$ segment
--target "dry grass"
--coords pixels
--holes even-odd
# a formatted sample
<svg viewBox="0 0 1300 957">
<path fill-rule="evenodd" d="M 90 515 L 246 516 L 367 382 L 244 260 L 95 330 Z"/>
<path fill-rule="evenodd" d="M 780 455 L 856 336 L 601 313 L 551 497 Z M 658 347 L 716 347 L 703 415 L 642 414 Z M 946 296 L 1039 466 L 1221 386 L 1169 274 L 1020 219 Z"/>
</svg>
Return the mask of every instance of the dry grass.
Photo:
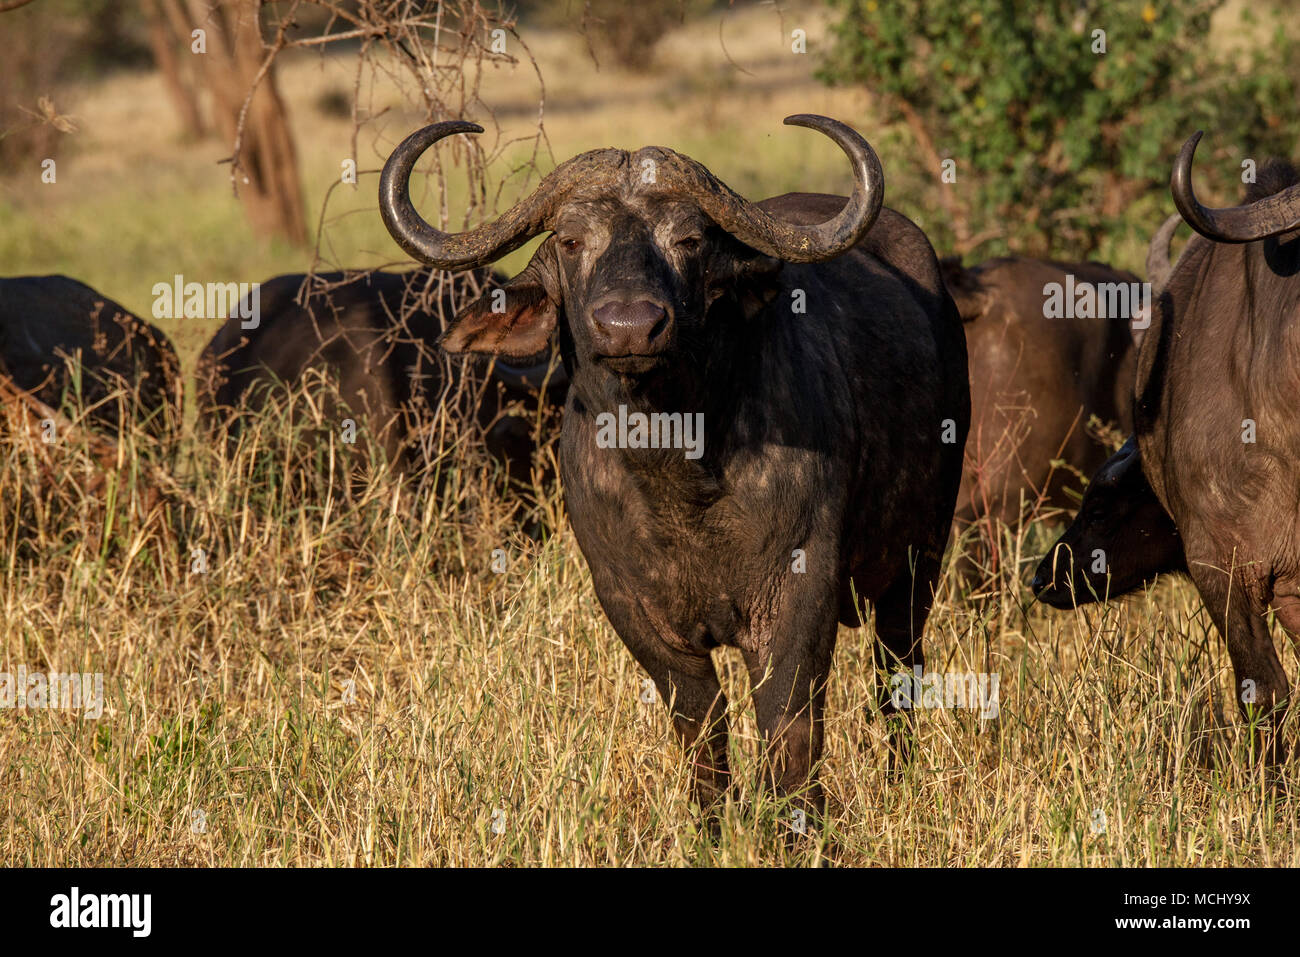
<svg viewBox="0 0 1300 957">
<path fill-rule="evenodd" d="M 456 452 L 443 462 L 443 493 L 408 496 L 382 469 L 351 483 L 351 502 L 336 497 L 346 452 L 331 446 L 303 473 L 266 458 L 294 445 L 287 420 L 270 413 L 229 461 L 198 442 L 184 448 L 180 494 L 156 504 L 146 475 L 125 470 L 114 479 L 112 506 L 86 500 L 33 527 L 22 518 L 50 455 L 64 456 L 62 493 L 76 497 L 85 450 L 73 441 L 52 450 L 13 436 L 0 475 L 0 534 L 7 556 L 0 585 L 0 670 L 104 672 L 106 707 L 99 721 L 62 711 L 0 711 L 0 859 L 24 865 L 609 865 L 814 863 L 819 848 L 787 848 L 781 834 L 786 811 L 755 791 L 757 744 L 742 666 L 728 652 L 717 655 L 734 710 L 734 765 L 741 788 L 716 844 L 704 835 L 687 798 L 687 768 L 660 703 L 642 703 L 643 676 L 598 610 L 585 564 L 561 518 L 542 543 L 522 535 L 485 462 Z M 888 775 L 881 727 L 863 713 L 874 697 L 866 633 L 844 629 L 831 687 L 825 768 L 833 858 L 841 863 L 899 865 L 1294 865 L 1300 862 L 1295 809 L 1251 764 L 1237 722 L 1220 727 L 1206 701 L 1231 699 L 1224 652 L 1188 584 L 1173 581 L 1145 596 L 1075 614 L 1020 608 L 1026 594 L 1014 585 L 991 602 L 964 602 L 946 582 L 926 643 L 930 668 L 1000 674 L 1000 718 L 983 722 L 966 711 L 921 711 L 915 761 L 898 781 Z M 1036 525 L 1012 553 L 1022 566 L 1040 552 L 1048 531 Z M 317 496 L 293 495 L 292 475 L 305 475 Z M 193 548 L 205 549 L 207 572 L 192 572 Z M 494 550 L 507 554 L 505 574 L 493 571 Z"/>
<path fill-rule="evenodd" d="M 158 500 L 145 473 L 125 466 L 106 483 L 106 499 L 86 500 L 77 479 L 94 452 L 73 442 L 45 450 L 12 429 L 0 461 L 0 668 L 103 672 L 108 703 L 98 722 L 57 711 L 0 711 L 0 859 L 10 865 L 630 865 L 815 863 L 818 849 L 788 849 L 780 836 L 786 812 L 755 792 L 757 742 L 741 666 L 729 653 L 718 656 L 734 711 L 734 764 L 741 791 L 716 843 L 703 835 L 687 799 L 687 768 L 660 703 L 641 702 L 643 676 L 598 609 L 586 567 L 551 495 L 551 536 L 540 543 L 521 534 L 484 461 L 458 454 L 445 464 L 443 495 L 406 496 L 383 471 L 366 476 L 347 503 L 335 496 L 340 449 L 324 449 L 318 499 L 298 497 L 266 450 L 282 447 L 289 425 L 270 416 L 230 461 L 187 433 L 176 473 L 180 489 Z M 1073 614 L 1032 607 L 1017 584 L 982 603 L 965 602 L 946 579 L 926 639 L 932 668 L 999 673 L 1001 717 L 983 723 L 965 711 L 922 711 L 914 764 L 897 781 L 887 773 L 882 730 L 862 713 L 874 696 L 867 634 L 844 630 L 832 679 L 825 768 L 833 858 L 846 864 L 898 865 L 1300 865 L 1293 763 L 1275 791 L 1248 758 L 1232 705 L 1222 728 L 1210 700 L 1232 701 L 1225 651 L 1187 582 L 1167 582 L 1147 595 Z M 251 242 L 218 160 L 224 144 L 180 142 L 154 76 L 135 76 L 80 90 L 68 108 L 82 127 L 48 190 L 10 173 L 0 194 L 0 252 L 9 273 L 66 271 L 148 316 L 151 284 L 179 272 L 200 280 L 254 280 L 308 266 L 304 253 Z M 734 66 L 719 54 L 717 18 L 668 39 L 653 77 L 594 71 L 575 37 L 529 37 L 547 78 L 546 126 L 558 160 L 587 147 L 662 143 L 695 155 L 747 195 L 842 187 L 847 174 L 833 146 L 779 126 L 787 112 L 821 111 L 875 131 L 864 94 L 822 89 L 789 50 L 789 30 L 805 26 L 815 52 L 821 22 L 790 7 L 783 23 L 771 9 L 727 15 L 721 31 Z M 349 149 L 350 125 L 315 110 L 321 91 L 351 85 L 347 65 L 304 56 L 281 79 L 295 119 L 311 209 L 317 207 Z M 334 262 L 354 267 L 399 259 L 373 211 L 372 176 L 355 193 L 339 189 L 323 249 Z M 539 94 L 530 72 L 504 70 L 484 86 L 508 136 L 533 124 Z M 924 223 L 920 170 L 886 151 L 891 203 Z M 361 147 L 362 169 L 374 168 L 415 119 L 395 110 Z M 218 323 L 172 323 L 186 369 Z M 1007 546 L 1022 571 L 1045 549 L 1051 531 L 1037 526 Z M 35 522 L 31 509 L 50 498 L 52 473 L 64 506 Z M 207 572 L 190 572 L 194 547 L 206 550 Z M 507 554 L 506 573 L 492 571 L 495 549 Z M 397 105 L 379 89 L 374 109 Z"/>
</svg>

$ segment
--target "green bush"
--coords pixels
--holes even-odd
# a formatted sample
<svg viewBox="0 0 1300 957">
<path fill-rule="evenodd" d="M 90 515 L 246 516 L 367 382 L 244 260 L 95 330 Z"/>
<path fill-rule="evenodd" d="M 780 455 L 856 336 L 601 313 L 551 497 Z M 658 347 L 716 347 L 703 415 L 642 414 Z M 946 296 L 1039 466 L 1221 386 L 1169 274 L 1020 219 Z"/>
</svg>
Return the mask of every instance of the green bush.
<svg viewBox="0 0 1300 957">
<path fill-rule="evenodd" d="M 966 0 L 956 3 L 927 0 L 829 0 L 841 12 L 820 78 L 832 84 L 861 84 L 878 97 L 887 115 L 907 128 L 922 166 L 933 173 L 935 204 L 945 215 L 925 224 L 937 246 L 962 252 L 1091 255 L 1106 238 L 1133 228 L 1133 204 L 1143 200 L 1142 235 L 1153 231 L 1154 193 L 1165 196 L 1161 210 L 1172 211 L 1166 195 L 1172 160 L 1183 140 L 1198 128 L 1208 131 L 1198 166 L 1205 177 L 1217 150 L 1220 169 L 1274 154 L 1289 155 L 1295 145 L 1296 82 L 1287 72 L 1298 44 L 1281 29 L 1255 23 L 1250 41 L 1234 51 L 1211 28 L 1211 16 L 1225 0 L 1189 0 L 1175 4 L 1141 0 L 1049 0 L 1034 4 L 1003 0 Z M 1242 185 L 1224 180 L 1214 183 L 1223 199 L 1235 202 Z M 955 160 L 956 183 L 941 183 L 940 167 L 944 159 Z"/>
</svg>

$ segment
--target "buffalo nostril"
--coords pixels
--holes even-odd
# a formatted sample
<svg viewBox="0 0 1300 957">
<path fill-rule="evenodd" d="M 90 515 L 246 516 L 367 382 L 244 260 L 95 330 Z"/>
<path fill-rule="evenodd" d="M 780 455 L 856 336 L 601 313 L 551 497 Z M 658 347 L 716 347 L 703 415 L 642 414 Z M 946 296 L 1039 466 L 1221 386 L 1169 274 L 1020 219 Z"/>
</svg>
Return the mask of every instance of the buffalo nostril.
<svg viewBox="0 0 1300 957">
<path fill-rule="evenodd" d="M 660 309 L 660 319 L 655 323 L 648 336 L 648 341 L 652 343 L 661 336 L 667 327 L 668 323 L 668 316 L 666 310 Z"/>
<path fill-rule="evenodd" d="M 601 339 L 604 351 L 611 355 L 648 354 L 658 350 L 671 321 L 671 315 L 663 305 L 646 299 L 633 302 L 614 301 L 606 303 L 592 310 L 591 315 Z"/>
<path fill-rule="evenodd" d="M 1035 575 L 1030 583 L 1031 590 L 1036 594 L 1044 589 L 1047 583 L 1045 576 L 1040 572 Z"/>
</svg>

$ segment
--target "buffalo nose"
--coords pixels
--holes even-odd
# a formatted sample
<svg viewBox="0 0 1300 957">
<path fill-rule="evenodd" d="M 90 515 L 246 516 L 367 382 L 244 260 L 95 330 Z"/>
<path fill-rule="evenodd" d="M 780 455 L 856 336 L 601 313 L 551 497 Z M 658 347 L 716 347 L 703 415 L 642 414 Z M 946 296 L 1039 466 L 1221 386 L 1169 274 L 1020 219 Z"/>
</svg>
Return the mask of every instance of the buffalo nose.
<svg viewBox="0 0 1300 957">
<path fill-rule="evenodd" d="M 1047 585 L 1047 578 L 1041 571 L 1036 573 L 1030 583 L 1031 591 L 1035 594 L 1039 594 Z"/>
<path fill-rule="evenodd" d="M 663 305 L 647 300 L 632 302 L 610 301 L 592 310 L 597 338 L 598 351 L 606 356 L 651 355 L 660 351 L 666 344 L 669 314 Z"/>
</svg>

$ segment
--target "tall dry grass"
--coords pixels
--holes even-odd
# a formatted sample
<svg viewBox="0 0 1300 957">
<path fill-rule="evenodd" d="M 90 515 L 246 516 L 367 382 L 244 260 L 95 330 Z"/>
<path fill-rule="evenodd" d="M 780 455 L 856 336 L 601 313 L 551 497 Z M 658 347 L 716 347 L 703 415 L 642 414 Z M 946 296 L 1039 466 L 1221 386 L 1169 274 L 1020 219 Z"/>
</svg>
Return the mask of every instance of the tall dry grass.
<svg viewBox="0 0 1300 957">
<path fill-rule="evenodd" d="M 915 758 L 899 778 L 889 774 L 882 728 L 866 714 L 874 697 L 868 636 L 844 629 L 832 677 L 824 778 L 830 800 L 824 846 L 787 847 L 788 811 L 756 789 L 758 744 L 742 664 L 725 649 L 716 656 L 732 706 L 738 800 L 726 808 L 720 839 L 710 840 L 687 798 L 688 769 L 660 701 L 645 701 L 644 677 L 602 616 L 554 489 L 545 490 L 540 536 L 526 535 L 499 472 L 447 422 L 439 488 L 414 493 L 385 468 L 369 468 L 360 448 L 305 443 L 317 426 L 279 406 L 258 419 L 233 452 L 187 433 L 168 490 L 126 454 L 97 497 L 80 493 L 94 454 L 75 436 L 50 448 L 19 429 L 8 431 L 0 471 L 0 671 L 103 672 L 107 705 L 99 721 L 58 710 L 0 710 L 0 860 L 9 865 L 757 865 L 833 861 L 869 865 L 1294 865 L 1300 862 L 1291 765 L 1275 788 L 1251 760 L 1234 714 L 1225 652 L 1188 583 L 1169 581 L 1144 596 L 1068 614 L 1022 605 L 1028 596 L 1018 585 L 973 602 L 946 578 L 926 636 L 930 669 L 998 673 L 1000 715 L 993 721 L 960 710 L 919 712 Z M 1052 533 L 1038 524 L 1004 541 L 1004 562 L 1022 570 L 1040 555 Z M 54 498 L 64 504 L 33 525 L 29 505 Z"/>
</svg>

